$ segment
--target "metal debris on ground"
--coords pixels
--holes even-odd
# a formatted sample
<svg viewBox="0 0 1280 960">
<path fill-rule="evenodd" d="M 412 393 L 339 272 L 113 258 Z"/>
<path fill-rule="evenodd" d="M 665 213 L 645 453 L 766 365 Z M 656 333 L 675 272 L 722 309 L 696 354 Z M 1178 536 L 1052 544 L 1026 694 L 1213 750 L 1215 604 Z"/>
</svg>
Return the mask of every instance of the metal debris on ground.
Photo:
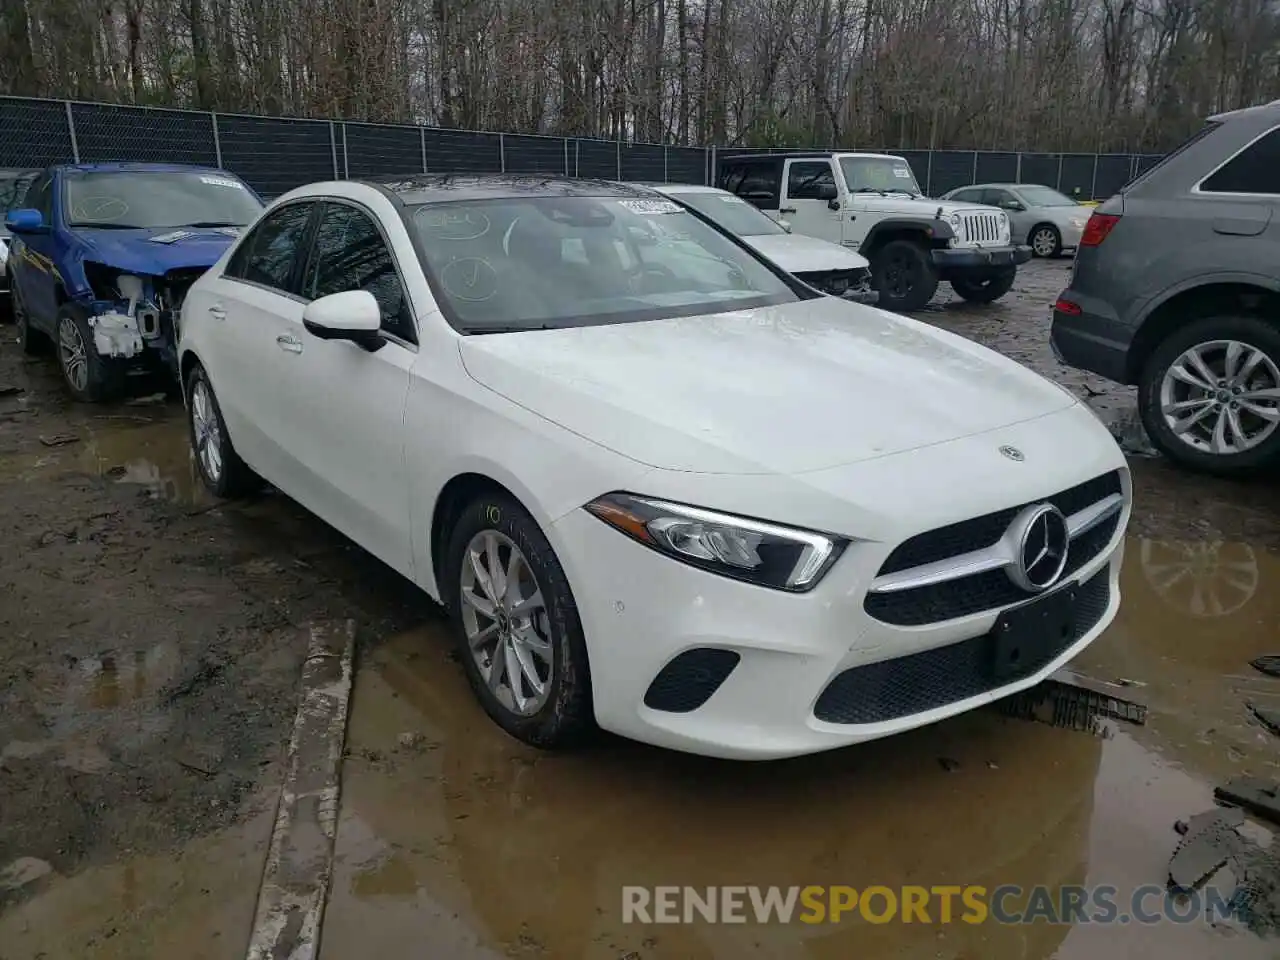
<svg viewBox="0 0 1280 960">
<path fill-rule="evenodd" d="M 1264 655 L 1250 661 L 1250 665 L 1259 671 L 1267 675 L 1280 678 L 1280 655 Z"/>
<path fill-rule="evenodd" d="M 1147 706 L 1117 692 L 1137 685 L 1136 681 L 1127 681 L 1124 685 L 1095 680 L 1068 670 L 1059 670 L 1038 685 L 999 702 L 999 711 L 1007 716 L 1040 721 L 1058 727 L 1101 735 L 1106 735 L 1101 722 L 1105 717 L 1140 725 L 1146 724 Z"/>
<path fill-rule="evenodd" d="M 4 397 L 18 395 L 25 392 L 24 388 L 14 385 L 4 384 L 0 384 L 0 397 Z"/>
<path fill-rule="evenodd" d="M 1280 736 L 1280 709 L 1274 709 L 1261 707 L 1251 701 L 1247 706 L 1252 715 L 1265 727 L 1272 733 Z"/>
<path fill-rule="evenodd" d="M 1250 812 L 1280 825 L 1280 784 L 1254 777 L 1237 777 L 1214 790 L 1215 799 Z"/>
<path fill-rule="evenodd" d="M 125 406 L 144 406 L 162 404 L 166 401 L 166 393 L 161 392 L 149 395 L 125 400 Z"/>
<path fill-rule="evenodd" d="M 68 434 L 56 434 L 48 436 L 40 436 L 39 439 L 42 444 L 47 447 L 55 447 L 78 442 L 80 438 L 74 435 Z"/>
<path fill-rule="evenodd" d="M 1251 930 L 1260 935 L 1272 934 L 1280 930 L 1280 858 L 1237 831 L 1244 821 L 1243 810 L 1229 809 L 1204 811 L 1185 822 L 1179 821 L 1174 828 L 1182 836 L 1170 860 L 1168 882 L 1172 893 L 1183 894 L 1196 890 L 1213 878 L 1219 878 L 1220 883 L 1228 874 L 1235 883 L 1229 901 L 1235 915 Z M 1228 873 L 1219 874 L 1225 866 Z"/>
</svg>

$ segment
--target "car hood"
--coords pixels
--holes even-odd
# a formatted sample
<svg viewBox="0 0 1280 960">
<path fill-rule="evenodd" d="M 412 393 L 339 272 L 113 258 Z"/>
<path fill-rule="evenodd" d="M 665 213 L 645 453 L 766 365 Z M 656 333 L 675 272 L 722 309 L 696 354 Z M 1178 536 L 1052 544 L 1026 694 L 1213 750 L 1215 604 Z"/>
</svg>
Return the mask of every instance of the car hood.
<svg viewBox="0 0 1280 960">
<path fill-rule="evenodd" d="M 128 272 L 158 276 L 175 269 L 212 266 L 235 240 L 238 235 L 236 228 L 170 228 L 127 230 L 76 228 L 74 232 L 81 245 L 83 258 Z"/>
<path fill-rule="evenodd" d="M 868 267 L 868 261 L 860 255 L 837 244 L 815 238 L 792 234 L 744 236 L 743 240 L 763 255 L 791 274 L 797 273 L 864 269 Z"/>
<path fill-rule="evenodd" d="M 1063 390 L 1020 365 L 959 336 L 877 309 L 825 297 L 780 306 L 654 321 L 463 337 L 459 347 L 465 369 L 480 384 L 542 417 L 635 461 L 657 468 L 704 473 L 794 474 L 880 457 L 991 430 L 1069 407 L 1076 401 Z"/>
</svg>

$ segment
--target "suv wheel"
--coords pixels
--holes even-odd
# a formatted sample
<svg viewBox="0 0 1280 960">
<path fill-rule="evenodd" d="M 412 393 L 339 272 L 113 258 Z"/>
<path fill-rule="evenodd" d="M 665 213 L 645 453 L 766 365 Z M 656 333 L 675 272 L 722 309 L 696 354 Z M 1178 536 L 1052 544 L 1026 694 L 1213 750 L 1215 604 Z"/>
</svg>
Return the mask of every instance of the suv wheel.
<svg viewBox="0 0 1280 960">
<path fill-rule="evenodd" d="M 1016 276 L 1016 267 L 1011 267 L 998 273 L 977 277 L 956 277 L 950 281 L 953 290 L 965 300 L 976 303 L 991 303 L 1003 296 L 1011 289 Z"/>
<path fill-rule="evenodd" d="M 919 243 L 908 240 L 895 240 L 886 244 L 871 256 L 873 285 L 879 294 L 879 307 L 895 311 L 908 311 L 919 310 L 929 303 L 937 289 L 939 278 L 928 249 Z"/>
<path fill-rule="evenodd" d="M 96 349 L 93 333 L 84 310 L 76 304 L 66 304 L 59 310 L 55 323 L 56 344 L 59 363 L 65 383 L 75 400 L 88 403 L 97 403 L 114 399 L 124 390 L 125 366 L 119 361 L 101 356 Z"/>
<path fill-rule="evenodd" d="M 1280 464 L 1280 328 L 1252 316 L 1221 316 L 1202 319 L 1174 332 L 1158 345 L 1144 366 L 1139 387 L 1139 407 L 1143 422 L 1154 444 L 1170 458 L 1193 468 L 1224 476 L 1238 476 Z"/>
</svg>

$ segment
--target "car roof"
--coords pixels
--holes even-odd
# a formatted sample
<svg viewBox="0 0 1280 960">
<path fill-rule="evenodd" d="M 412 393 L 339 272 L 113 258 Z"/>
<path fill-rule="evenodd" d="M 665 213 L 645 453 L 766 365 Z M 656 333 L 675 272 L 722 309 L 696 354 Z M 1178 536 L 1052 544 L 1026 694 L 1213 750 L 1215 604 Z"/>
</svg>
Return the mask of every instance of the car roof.
<svg viewBox="0 0 1280 960">
<path fill-rule="evenodd" d="M 1270 102 L 1212 115 L 1207 118 L 1207 122 L 1219 123 L 1233 119 L 1239 119 L 1278 112 L 1280 112 L 1280 100 L 1275 100 Z"/>
<path fill-rule="evenodd" d="M 90 173 L 107 172 L 191 172 L 195 171 L 226 174 L 228 172 L 213 166 L 170 163 L 155 163 L 114 161 L 109 162 L 66 164 L 55 165 L 55 169 L 67 172 Z"/>
<path fill-rule="evenodd" d="M 547 197 L 635 198 L 652 197 L 655 191 L 637 184 L 600 180 L 500 174 L 427 174 L 398 178 L 367 179 L 359 181 L 391 193 L 404 203 L 412 205 L 438 203 L 461 200 L 505 199 Z"/>
</svg>

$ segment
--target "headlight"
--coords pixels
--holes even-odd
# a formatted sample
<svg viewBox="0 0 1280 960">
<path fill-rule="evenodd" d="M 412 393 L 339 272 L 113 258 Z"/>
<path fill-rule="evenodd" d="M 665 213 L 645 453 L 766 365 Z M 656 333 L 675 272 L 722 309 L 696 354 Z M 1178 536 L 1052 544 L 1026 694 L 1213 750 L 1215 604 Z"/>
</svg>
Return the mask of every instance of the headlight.
<svg viewBox="0 0 1280 960">
<path fill-rule="evenodd" d="M 799 592 L 810 590 L 828 570 L 849 541 L 815 532 L 796 529 L 679 504 L 622 493 L 610 493 L 586 505 L 589 512 L 637 541 L 681 561 L 721 575 L 777 589 Z"/>
</svg>

